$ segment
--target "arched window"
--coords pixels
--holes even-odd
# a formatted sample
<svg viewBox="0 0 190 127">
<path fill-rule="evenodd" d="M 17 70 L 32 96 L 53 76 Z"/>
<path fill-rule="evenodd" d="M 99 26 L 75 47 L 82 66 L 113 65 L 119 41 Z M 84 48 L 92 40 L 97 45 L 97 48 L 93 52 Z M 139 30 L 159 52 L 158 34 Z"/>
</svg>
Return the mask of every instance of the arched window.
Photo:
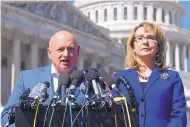
<svg viewBox="0 0 190 127">
<path fill-rule="evenodd" d="M 156 15 L 157 9 L 155 7 L 153 10 L 153 20 L 156 21 Z"/>
<path fill-rule="evenodd" d="M 134 10 L 134 18 L 136 21 L 137 17 L 137 7 L 135 7 Z"/>
<path fill-rule="evenodd" d="M 144 7 L 144 20 L 147 20 L 147 7 Z"/>
<path fill-rule="evenodd" d="M 117 20 L 117 8 L 114 8 L 114 20 Z"/>
<path fill-rule="evenodd" d="M 127 7 L 124 7 L 124 20 L 127 20 Z"/>
<path fill-rule="evenodd" d="M 107 9 L 104 9 L 104 21 L 107 21 Z"/>
<path fill-rule="evenodd" d="M 98 21 L 98 13 L 97 9 L 95 13 L 96 19 L 96 24 Z"/>
<path fill-rule="evenodd" d="M 165 12 L 166 11 L 162 10 L 162 22 L 165 22 Z"/>
</svg>

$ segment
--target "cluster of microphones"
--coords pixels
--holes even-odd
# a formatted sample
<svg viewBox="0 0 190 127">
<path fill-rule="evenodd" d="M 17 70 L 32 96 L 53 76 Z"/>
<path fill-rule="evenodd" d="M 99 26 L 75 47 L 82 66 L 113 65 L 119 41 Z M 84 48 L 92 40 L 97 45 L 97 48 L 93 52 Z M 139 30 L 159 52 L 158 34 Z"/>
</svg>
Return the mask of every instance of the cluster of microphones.
<svg viewBox="0 0 190 127">
<path fill-rule="evenodd" d="M 136 107 L 137 105 L 136 99 L 131 86 L 128 82 L 125 77 L 121 76 L 117 78 L 114 82 L 112 79 L 112 75 L 110 75 L 102 68 L 98 70 L 93 68 L 92 69 L 74 70 L 70 75 L 67 73 L 63 73 L 59 75 L 58 82 L 58 87 L 54 95 L 50 100 L 49 104 L 47 105 L 52 106 L 61 105 L 65 106 L 69 104 L 72 105 L 87 105 L 96 107 L 100 107 L 107 106 L 111 107 L 112 105 L 113 100 L 110 88 L 115 90 L 120 96 L 125 96 L 119 88 L 119 84 L 123 83 L 125 87 L 129 94 L 130 100 L 130 107 Z M 26 109 L 31 108 L 35 109 L 39 101 L 40 102 L 44 102 L 49 99 L 48 90 L 49 86 L 50 88 L 50 84 L 47 80 L 43 82 L 36 85 L 30 90 L 29 88 L 25 90 L 23 94 L 20 98 L 20 106 L 22 109 Z M 77 100 L 77 93 L 81 93 L 85 96 L 84 97 L 79 103 Z M 13 123 L 14 122 L 13 118 L 9 118 L 9 125 Z M 12 117 L 11 113 L 8 115 Z"/>
</svg>

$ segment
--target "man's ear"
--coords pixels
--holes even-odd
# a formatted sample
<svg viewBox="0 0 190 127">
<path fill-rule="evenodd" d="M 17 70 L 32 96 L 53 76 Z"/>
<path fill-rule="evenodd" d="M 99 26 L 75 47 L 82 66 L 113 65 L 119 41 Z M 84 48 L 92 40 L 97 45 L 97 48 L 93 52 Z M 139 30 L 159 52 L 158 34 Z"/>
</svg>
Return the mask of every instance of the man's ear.
<svg viewBox="0 0 190 127">
<path fill-rule="evenodd" d="M 47 53 L 50 60 L 51 58 L 51 51 L 48 46 L 47 51 Z"/>
<path fill-rule="evenodd" d="M 80 46 L 78 45 L 77 47 L 78 51 L 77 50 L 78 57 L 80 53 Z"/>
</svg>

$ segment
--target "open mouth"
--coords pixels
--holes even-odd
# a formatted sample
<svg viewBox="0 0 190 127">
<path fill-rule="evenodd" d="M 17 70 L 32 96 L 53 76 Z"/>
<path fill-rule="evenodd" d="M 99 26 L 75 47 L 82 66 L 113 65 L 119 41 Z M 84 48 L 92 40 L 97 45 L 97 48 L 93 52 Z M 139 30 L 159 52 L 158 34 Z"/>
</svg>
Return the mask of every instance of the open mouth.
<svg viewBox="0 0 190 127">
<path fill-rule="evenodd" d="M 69 60 L 61 60 L 61 62 L 65 63 L 69 63 Z"/>
</svg>

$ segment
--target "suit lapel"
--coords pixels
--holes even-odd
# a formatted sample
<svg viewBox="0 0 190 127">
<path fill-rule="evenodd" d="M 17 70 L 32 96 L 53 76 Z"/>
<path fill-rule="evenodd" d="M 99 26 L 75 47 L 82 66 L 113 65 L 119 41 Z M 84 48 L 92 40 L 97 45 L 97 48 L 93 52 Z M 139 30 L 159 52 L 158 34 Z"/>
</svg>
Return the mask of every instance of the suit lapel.
<svg viewBox="0 0 190 127">
<path fill-rule="evenodd" d="M 159 80 L 159 78 L 161 74 L 160 69 L 158 67 L 154 67 L 150 77 L 146 85 L 145 86 L 144 91 L 144 95 L 146 95 L 146 94 L 150 88 L 154 83 L 158 78 Z"/>
<path fill-rule="evenodd" d="M 50 87 L 48 88 L 48 92 L 49 96 L 47 100 L 45 101 L 48 102 L 49 102 L 53 96 L 54 94 L 54 88 L 51 72 L 51 64 L 45 67 L 40 70 L 40 80 L 41 82 L 46 81 L 50 82 Z"/>
<path fill-rule="evenodd" d="M 137 76 L 137 72 L 136 69 L 129 69 L 128 71 L 131 73 L 125 74 L 127 79 L 128 79 L 129 83 L 132 87 L 134 90 L 135 95 L 138 102 L 140 102 L 141 99 L 143 95 L 142 88 L 139 81 Z"/>
</svg>

